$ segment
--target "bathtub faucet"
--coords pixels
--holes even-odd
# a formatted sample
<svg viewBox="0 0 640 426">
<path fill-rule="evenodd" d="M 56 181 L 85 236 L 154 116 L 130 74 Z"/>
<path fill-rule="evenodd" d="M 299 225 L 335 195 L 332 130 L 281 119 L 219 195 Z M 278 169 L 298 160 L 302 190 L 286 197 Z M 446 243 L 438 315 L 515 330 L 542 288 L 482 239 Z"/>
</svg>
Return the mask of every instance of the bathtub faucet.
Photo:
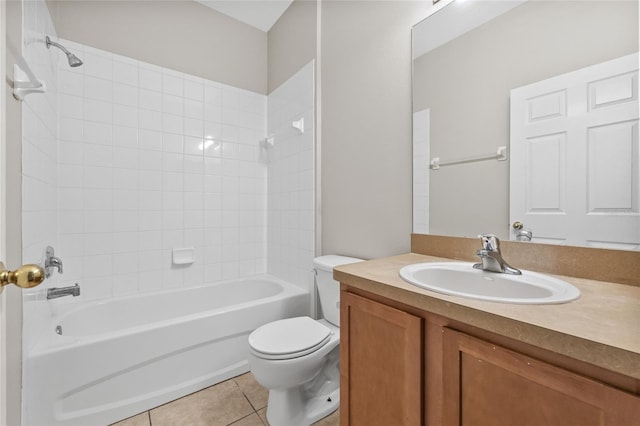
<svg viewBox="0 0 640 426">
<path fill-rule="evenodd" d="M 80 288 L 78 282 L 73 286 L 64 287 L 58 288 L 49 288 L 47 291 L 47 299 L 53 299 L 70 295 L 75 297 L 80 295 Z"/>
<path fill-rule="evenodd" d="M 45 277 L 48 278 L 52 275 L 52 270 L 57 268 L 57 272 L 61 274 L 63 273 L 63 265 L 61 259 L 55 256 L 53 247 L 47 246 L 45 252 L 45 258 L 44 262 L 45 272 Z"/>
</svg>

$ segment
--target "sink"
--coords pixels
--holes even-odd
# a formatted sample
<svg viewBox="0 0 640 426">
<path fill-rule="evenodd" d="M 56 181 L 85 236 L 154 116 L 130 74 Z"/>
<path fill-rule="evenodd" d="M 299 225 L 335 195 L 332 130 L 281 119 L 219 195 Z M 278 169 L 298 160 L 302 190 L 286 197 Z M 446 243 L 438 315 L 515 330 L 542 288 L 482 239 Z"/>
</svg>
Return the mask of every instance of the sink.
<svg viewBox="0 0 640 426">
<path fill-rule="evenodd" d="M 542 274 L 529 271 L 522 270 L 522 275 L 511 275 L 485 271 L 473 268 L 473 263 L 465 262 L 437 262 L 433 263 L 421 263 L 408 265 L 400 269 L 400 275 L 405 281 L 422 288 L 444 294 L 488 301 L 518 304 L 552 304 L 565 303 L 580 298 L 580 291 L 574 286 L 562 280 Z"/>
</svg>

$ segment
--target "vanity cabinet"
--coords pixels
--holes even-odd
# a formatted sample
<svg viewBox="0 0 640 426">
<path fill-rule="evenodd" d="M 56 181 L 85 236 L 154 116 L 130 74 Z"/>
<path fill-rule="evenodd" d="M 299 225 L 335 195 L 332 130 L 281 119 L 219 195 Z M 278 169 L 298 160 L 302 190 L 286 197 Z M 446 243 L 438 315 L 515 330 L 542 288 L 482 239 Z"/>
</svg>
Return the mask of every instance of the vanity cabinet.
<svg viewBox="0 0 640 426">
<path fill-rule="evenodd" d="M 484 424 L 529 426 L 550 425 L 625 425 L 640 424 L 640 398 L 599 382 L 527 356 L 453 330 L 444 328 L 443 366 L 444 425 L 480 425 Z"/>
<path fill-rule="evenodd" d="M 585 425 L 640 425 L 640 389 L 638 381 L 577 361 L 460 323 L 360 291 L 356 295 L 343 285 L 341 297 L 341 426 L 409 425 Z"/>
<path fill-rule="evenodd" d="M 341 296 L 341 425 L 398 425 L 409 426 L 422 424 L 423 331 L 423 319 L 419 317 L 383 304 L 344 291 Z M 342 327 L 346 323 L 346 329 Z"/>
</svg>

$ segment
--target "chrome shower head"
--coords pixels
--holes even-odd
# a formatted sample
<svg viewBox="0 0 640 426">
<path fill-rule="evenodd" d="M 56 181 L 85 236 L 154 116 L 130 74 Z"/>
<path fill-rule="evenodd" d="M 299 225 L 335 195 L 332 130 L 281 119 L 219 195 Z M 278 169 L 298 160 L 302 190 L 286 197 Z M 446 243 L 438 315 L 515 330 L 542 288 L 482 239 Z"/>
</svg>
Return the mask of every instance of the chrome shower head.
<svg viewBox="0 0 640 426">
<path fill-rule="evenodd" d="M 50 36 L 46 36 L 46 45 L 48 49 L 52 45 L 58 48 L 63 51 L 66 55 L 68 60 L 69 66 L 73 67 L 77 67 L 83 64 L 82 60 L 81 60 L 75 55 L 58 43 L 51 41 Z"/>
</svg>

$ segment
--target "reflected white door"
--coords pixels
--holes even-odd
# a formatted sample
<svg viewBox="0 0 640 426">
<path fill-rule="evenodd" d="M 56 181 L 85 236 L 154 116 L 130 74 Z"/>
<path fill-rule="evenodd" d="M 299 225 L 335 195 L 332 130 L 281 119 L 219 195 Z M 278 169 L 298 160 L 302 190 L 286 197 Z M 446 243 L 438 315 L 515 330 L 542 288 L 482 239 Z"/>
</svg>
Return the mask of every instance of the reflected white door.
<svg viewBox="0 0 640 426">
<path fill-rule="evenodd" d="M 523 222 L 525 229 L 532 231 L 534 242 L 632 250 L 640 250 L 640 152 L 638 140 L 639 118 L 638 95 L 638 54 L 633 54 L 516 89 L 511 91 L 510 180 L 510 222 Z"/>
</svg>

